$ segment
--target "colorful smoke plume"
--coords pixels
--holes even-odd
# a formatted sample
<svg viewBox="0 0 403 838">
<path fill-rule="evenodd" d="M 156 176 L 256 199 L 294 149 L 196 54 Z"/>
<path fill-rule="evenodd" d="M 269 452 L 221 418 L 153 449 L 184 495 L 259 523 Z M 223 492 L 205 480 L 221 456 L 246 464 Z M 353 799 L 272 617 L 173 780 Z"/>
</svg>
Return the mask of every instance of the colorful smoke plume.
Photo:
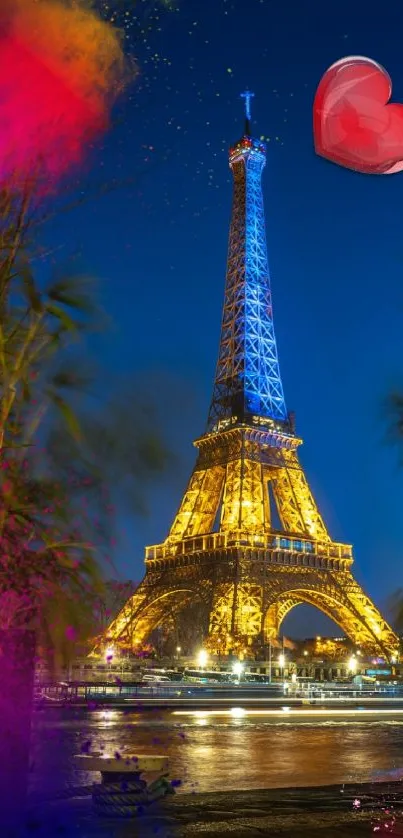
<svg viewBox="0 0 403 838">
<path fill-rule="evenodd" d="M 0 0 L 0 183 L 14 177 L 21 180 L 33 177 L 43 184 L 54 185 L 72 167 L 80 163 L 88 146 L 108 129 L 112 105 L 130 78 L 129 70 L 123 53 L 120 33 L 110 24 L 100 19 L 88 0 Z"/>
</svg>

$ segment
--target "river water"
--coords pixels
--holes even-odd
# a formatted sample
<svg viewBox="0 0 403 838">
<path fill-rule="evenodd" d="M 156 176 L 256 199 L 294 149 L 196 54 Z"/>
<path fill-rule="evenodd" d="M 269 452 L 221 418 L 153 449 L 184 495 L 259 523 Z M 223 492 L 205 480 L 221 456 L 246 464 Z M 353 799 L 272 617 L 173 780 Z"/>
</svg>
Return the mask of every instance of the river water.
<svg viewBox="0 0 403 838">
<path fill-rule="evenodd" d="M 90 750 L 112 754 L 123 751 L 169 755 L 171 778 L 180 781 L 179 791 L 188 792 L 273 787 L 310 786 L 387 779 L 393 771 L 393 779 L 403 777 L 403 721 L 358 722 L 344 721 L 275 722 L 253 717 L 211 717 L 200 715 L 179 716 L 167 711 L 124 712 L 111 710 L 89 711 L 81 709 L 64 711 L 53 709 L 37 713 L 32 738 L 32 792 L 40 797 L 62 793 L 72 794 L 75 789 L 89 785 L 99 778 L 73 768 L 72 756 Z"/>
</svg>

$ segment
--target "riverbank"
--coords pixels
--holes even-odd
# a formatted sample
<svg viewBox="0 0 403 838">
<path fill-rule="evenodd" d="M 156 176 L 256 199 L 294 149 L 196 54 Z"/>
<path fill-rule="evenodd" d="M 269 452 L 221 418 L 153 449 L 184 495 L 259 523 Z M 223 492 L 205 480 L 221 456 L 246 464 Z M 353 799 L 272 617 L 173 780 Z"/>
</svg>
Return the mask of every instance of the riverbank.
<svg viewBox="0 0 403 838">
<path fill-rule="evenodd" d="M 171 795 L 147 810 L 134 821 L 99 820 L 92 812 L 90 797 L 85 797 L 51 803 L 32 810 L 29 829 L 24 833 L 30 836 L 34 833 L 39 838 L 49 838 L 61 833 L 66 838 L 166 838 L 220 838 L 231 835 L 237 838 L 256 838 L 265 834 L 285 838 L 359 838 L 372 835 L 383 836 L 392 835 L 396 838 L 403 836 L 403 782 L 394 782 L 292 789 L 277 789 Z"/>
<path fill-rule="evenodd" d="M 307 688 L 295 690 L 291 684 L 286 688 L 278 684 L 264 685 L 242 684 L 233 685 L 172 682 L 166 684 L 122 683 L 116 684 L 106 683 L 97 683 L 44 684 L 36 691 L 35 706 L 38 712 L 57 709 L 122 710 L 159 709 L 172 710 L 187 709 L 204 710 L 223 709 L 268 709 L 278 707 L 285 711 L 301 708 L 322 707 L 338 709 L 381 709 L 381 713 L 389 712 L 392 707 L 396 709 L 398 715 L 403 713 L 403 690 L 394 687 L 387 691 L 383 688 L 368 688 L 350 685 L 327 685 L 325 690 L 321 684 L 314 684 Z"/>
</svg>

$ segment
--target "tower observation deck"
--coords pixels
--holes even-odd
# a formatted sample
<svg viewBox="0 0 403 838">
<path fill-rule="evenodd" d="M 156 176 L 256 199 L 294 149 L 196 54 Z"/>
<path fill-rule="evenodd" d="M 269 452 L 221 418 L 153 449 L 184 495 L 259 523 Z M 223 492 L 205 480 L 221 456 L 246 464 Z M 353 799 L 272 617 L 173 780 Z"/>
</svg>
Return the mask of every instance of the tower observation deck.
<svg viewBox="0 0 403 838">
<path fill-rule="evenodd" d="M 295 433 L 294 423 L 286 408 L 275 337 L 266 238 L 262 184 L 262 174 L 266 160 L 266 145 L 251 135 L 251 92 L 245 94 L 245 130 L 240 140 L 229 150 L 229 161 L 234 183 L 223 313 L 217 365 L 206 431 L 195 443 L 199 455 L 165 542 L 146 548 L 146 572 L 141 584 L 108 629 L 106 640 L 127 647 L 138 647 L 159 624 L 169 626 L 177 614 L 191 603 L 203 603 L 210 616 L 206 642 L 212 652 L 245 654 L 248 649 L 260 649 L 277 635 L 286 613 L 301 603 L 311 604 L 334 620 L 356 645 L 390 659 L 398 654 L 399 640 L 352 574 L 352 545 L 335 542 L 329 534 L 306 479 L 297 451 L 302 441 Z"/>
</svg>

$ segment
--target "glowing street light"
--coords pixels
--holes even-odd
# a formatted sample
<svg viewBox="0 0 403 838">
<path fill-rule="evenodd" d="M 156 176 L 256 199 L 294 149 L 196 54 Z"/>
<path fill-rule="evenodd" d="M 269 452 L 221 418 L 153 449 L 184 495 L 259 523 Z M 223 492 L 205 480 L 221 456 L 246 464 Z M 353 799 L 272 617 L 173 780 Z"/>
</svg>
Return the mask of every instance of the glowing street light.
<svg viewBox="0 0 403 838">
<path fill-rule="evenodd" d="M 234 675 L 237 676 L 239 683 L 243 670 L 243 666 L 241 662 L 240 661 L 236 661 L 233 666 L 232 670 Z"/>
<path fill-rule="evenodd" d="M 198 655 L 198 659 L 199 667 L 203 669 L 206 665 L 208 657 L 207 652 L 203 649 L 201 649 Z"/>
<path fill-rule="evenodd" d="M 284 668 L 285 662 L 285 655 L 280 653 L 278 661 L 281 668 Z"/>
<path fill-rule="evenodd" d="M 349 671 L 354 675 L 357 669 L 357 661 L 354 655 L 351 658 L 350 656 L 348 667 L 349 665 Z"/>
</svg>

